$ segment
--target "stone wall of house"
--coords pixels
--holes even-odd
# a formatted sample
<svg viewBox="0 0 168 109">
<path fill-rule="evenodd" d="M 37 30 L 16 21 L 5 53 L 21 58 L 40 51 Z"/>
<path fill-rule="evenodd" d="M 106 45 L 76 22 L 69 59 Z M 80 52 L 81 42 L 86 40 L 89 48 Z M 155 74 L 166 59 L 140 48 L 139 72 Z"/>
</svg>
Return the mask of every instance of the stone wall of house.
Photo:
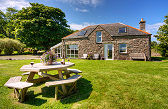
<svg viewBox="0 0 168 109">
<path fill-rule="evenodd" d="M 129 54 L 132 53 L 144 53 L 146 56 L 148 61 L 149 59 L 150 61 L 151 55 L 150 40 L 150 36 L 121 36 L 123 37 L 119 36 L 121 37 L 115 37 L 115 40 L 116 42 L 114 46 L 115 46 L 114 49 L 114 59 L 121 60 L 119 59 L 124 60 L 130 60 Z M 121 44 L 122 43 L 126 43 L 127 45 L 127 53 L 119 53 L 119 44 Z"/>
<path fill-rule="evenodd" d="M 113 44 L 114 50 L 114 59 L 117 60 L 128 60 L 130 59 L 129 54 L 132 53 L 145 53 L 146 56 L 149 61 L 151 57 L 150 48 L 150 36 L 116 36 L 112 36 L 102 28 L 99 25 L 87 38 L 79 39 L 68 39 L 64 40 L 66 45 L 69 45 L 74 44 L 78 45 L 78 56 L 80 59 L 83 55 L 84 54 L 89 54 L 91 55 L 96 54 L 100 54 L 101 57 L 104 57 L 104 44 Z M 126 43 L 127 45 L 127 53 L 119 53 L 119 44 L 121 43 Z M 102 43 L 96 43 L 96 31 L 102 31 Z"/>
</svg>

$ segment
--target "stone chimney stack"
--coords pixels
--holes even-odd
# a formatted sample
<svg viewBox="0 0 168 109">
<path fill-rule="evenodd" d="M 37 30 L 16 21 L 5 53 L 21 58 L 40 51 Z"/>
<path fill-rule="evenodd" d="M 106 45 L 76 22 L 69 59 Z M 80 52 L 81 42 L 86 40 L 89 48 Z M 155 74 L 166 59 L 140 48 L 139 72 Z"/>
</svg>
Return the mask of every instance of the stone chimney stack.
<svg viewBox="0 0 168 109">
<path fill-rule="evenodd" d="M 142 20 L 144 19 L 142 17 L 141 20 L 139 24 L 140 24 L 140 30 L 146 31 L 145 30 L 145 25 L 146 21 Z"/>
</svg>

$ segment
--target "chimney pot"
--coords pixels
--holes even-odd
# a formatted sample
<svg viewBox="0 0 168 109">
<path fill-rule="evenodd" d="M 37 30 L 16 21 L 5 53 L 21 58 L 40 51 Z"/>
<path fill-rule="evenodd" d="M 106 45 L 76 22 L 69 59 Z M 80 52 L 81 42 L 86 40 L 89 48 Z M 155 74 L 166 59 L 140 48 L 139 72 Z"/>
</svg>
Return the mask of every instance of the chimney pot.
<svg viewBox="0 0 168 109">
<path fill-rule="evenodd" d="M 143 18 L 141 18 L 141 21 L 143 21 Z"/>
<path fill-rule="evenodd" d="M 144 19 L 142 17 L 141 20 L 139 24 L 140 24 L 140 30 L 146 31 L 145 30 L 145 25 L 146 21 L 142 20 Z"/>
</svg>

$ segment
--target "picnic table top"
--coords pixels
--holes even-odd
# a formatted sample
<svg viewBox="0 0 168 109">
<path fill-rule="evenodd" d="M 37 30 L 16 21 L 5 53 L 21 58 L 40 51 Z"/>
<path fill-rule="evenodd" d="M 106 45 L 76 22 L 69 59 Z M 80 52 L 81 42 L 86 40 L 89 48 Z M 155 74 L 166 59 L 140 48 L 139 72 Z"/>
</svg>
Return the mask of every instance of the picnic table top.
<svg viewBox="0 0 168 109">
<path fill-rule="evenodd" d="M 55 62 L 54 64 L 50 65 L 44 65 L 41 63 L 35 63 L 33 66 L 29 64 L 30 65 L 23 65 L 20 69 L 20 71 L 29 72 L 40 72 L 54 70 L 60 70 L 65 69 L 69 67 L 73 66 L 76 64 L 69 62 L 65 62 L 65 65 L 64 65 L 59 62 Z"/>
</svg>

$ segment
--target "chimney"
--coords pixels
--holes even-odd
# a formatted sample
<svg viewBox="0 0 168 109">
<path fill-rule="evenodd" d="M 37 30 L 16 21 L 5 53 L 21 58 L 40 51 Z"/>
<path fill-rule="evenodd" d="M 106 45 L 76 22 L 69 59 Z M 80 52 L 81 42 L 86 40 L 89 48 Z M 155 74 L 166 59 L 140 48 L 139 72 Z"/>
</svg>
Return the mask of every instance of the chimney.
<svg viewBox="0 0 168 109">
<path fill-rule="evenodd" d="M 145 25 L 146 21 L 142 20 L 144 19 L 142 17 L 141 20 L 139 24 L 140 24 L 140 30 L 146 31 L 145 30 Z"/>
</svg>

